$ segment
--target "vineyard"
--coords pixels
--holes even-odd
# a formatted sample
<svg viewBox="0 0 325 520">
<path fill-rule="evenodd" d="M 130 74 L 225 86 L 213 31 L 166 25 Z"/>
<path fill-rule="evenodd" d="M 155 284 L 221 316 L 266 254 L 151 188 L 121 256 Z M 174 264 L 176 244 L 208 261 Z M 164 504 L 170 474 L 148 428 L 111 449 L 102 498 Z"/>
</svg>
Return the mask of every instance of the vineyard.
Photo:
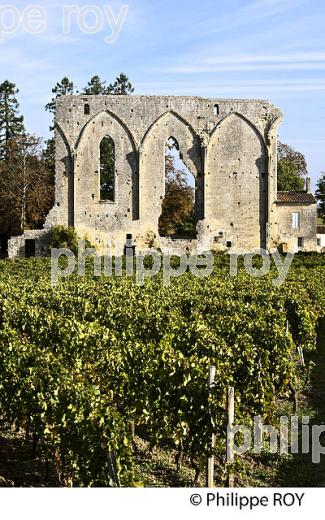
<svg viewBox="0 0 325 520">
<path fill-rule="evenodd" d="M 299 372 L 309 370 L 309 361 L 315 350 L 317 325 L 325 313 L 325 256 L 297 255 L 284 284 L 278 287 L 272 286 L 273 271 L 261 278 L 253 278 L 241 268 L 237 277 L 230 277 L 227 259 L 216 258 L 214 273 L 203 280 L 188 272 L 164 288 L 160 274 L 146 281 L 143 287 L 137 286 L 133 277 L 99 277 L 70 275 L 55 287 L 51 284 L 49 260 L 36 259 L 0 262 L 0 413 L 2 427 L 23 430 L 54 464 L 60 484 L 66 486 L 127 486 L 142 485 L 134 477 L 134 431 L 150 440 L 150 447 L 167 445 L 178 451 L 177 463 L 181 464 L 182 457 L 190 461 L 199 474 L 209 454 L 209 443 L 212 433 L 216 434 L 215 455 L 220 461 L 225 453 L 226 433 L 226 401 L 228 384 L 235 388 L 236 422 L 249 423 L 256 414 L 272 424 L 276 417 L 278 399 L 292 398 Z M 211 392 L 208 391 L 207 376 L 211 365 L 216 366 L 216 379 Z M 306 364 L 303 369 L 300 364 L 302 351 Z"/>
</svg>

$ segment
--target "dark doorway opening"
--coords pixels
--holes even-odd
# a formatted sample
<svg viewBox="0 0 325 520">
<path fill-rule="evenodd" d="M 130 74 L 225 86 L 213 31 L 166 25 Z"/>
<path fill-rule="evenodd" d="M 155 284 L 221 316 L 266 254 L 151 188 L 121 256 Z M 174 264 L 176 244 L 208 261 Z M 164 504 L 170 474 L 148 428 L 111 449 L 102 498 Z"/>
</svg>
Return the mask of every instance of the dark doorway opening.
<svg viewBox="0 0 325 520">
<path fill-rule="evenodd" d="M 26 239 L 25 242 L 25 258 L 31 258 L 36 256 L 36 243 L 35 239 Z"/>
<path fill-rule="evenodd" d="M 4 235 L 0 235 L 0 258 L 7 258 L 8 256 L 8 240 L 9 238 L 7 234 L 2 234 Z"/>
</svg>

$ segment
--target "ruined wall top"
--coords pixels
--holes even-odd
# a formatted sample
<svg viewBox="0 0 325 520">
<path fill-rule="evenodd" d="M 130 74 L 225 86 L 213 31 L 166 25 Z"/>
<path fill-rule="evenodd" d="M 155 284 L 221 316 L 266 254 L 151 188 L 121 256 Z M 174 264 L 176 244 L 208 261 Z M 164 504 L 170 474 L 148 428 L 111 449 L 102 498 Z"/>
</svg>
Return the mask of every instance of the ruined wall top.
<svg viewBox="0 0 325 520">
<path fill-rule="evenodd" d="M 222 120 L 232 113 L 236 113 L 242 116 L 256 128 L 267 143 L 268 133 L 275 123 L 281 119 L 282 115 L 281 111 L 270 102 L 266 100 L 206 98 L 191 96 L 141 96 L 133 95 L 127 96 L 107 95 L 70 95 L 59 97 L 56 102 L 56 122 L 72 149 L 77 147 L 84 128 L 88 123 L 96 122 L 96 117 L 103 112 L 110 112 L 129 131 L 136 146 L 140 147 L 148 130 L 160 117 L 169 112 L 173 112 L 191 126 L 194 132 L 204 140 Z"/>
</svg>

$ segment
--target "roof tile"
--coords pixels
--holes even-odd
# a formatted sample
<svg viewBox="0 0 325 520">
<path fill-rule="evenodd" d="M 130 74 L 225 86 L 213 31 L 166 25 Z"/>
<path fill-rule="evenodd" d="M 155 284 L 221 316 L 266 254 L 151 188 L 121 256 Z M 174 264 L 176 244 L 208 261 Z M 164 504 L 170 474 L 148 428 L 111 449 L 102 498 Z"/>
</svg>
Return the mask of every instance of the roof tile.
<svg viewBox="0 0 325 520">
<path fill-rule="evenodd" d="M 305 191 L 282 191 L 277 193 L 277 202 L 286 203 L 302 203 L 315 204 L 316 202 L 315 198 L 314 198 L 313 194 L 309 193 Z"/>
</svg>

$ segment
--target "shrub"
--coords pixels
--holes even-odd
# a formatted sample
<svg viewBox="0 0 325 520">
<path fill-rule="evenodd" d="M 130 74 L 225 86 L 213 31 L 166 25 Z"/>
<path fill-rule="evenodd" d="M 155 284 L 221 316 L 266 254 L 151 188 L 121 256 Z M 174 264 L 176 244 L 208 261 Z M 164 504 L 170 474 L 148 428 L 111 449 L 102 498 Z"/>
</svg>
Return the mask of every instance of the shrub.
<svg viewBox="0 0 325 520">
<path fill-rule="evenodd" d="M 61 225 L 53 227 L 49 244 L 49 249 L 56 248 L 63 248 L 70 249 L 76 256 L 78 253 L 78 241 L 80 238 L 77 234 L 76 230 L 72 227 L 71 227 Z M 85 247 L 89 248 L 93 247 L 89 240 L 85 238 Z"/>
</svg>

